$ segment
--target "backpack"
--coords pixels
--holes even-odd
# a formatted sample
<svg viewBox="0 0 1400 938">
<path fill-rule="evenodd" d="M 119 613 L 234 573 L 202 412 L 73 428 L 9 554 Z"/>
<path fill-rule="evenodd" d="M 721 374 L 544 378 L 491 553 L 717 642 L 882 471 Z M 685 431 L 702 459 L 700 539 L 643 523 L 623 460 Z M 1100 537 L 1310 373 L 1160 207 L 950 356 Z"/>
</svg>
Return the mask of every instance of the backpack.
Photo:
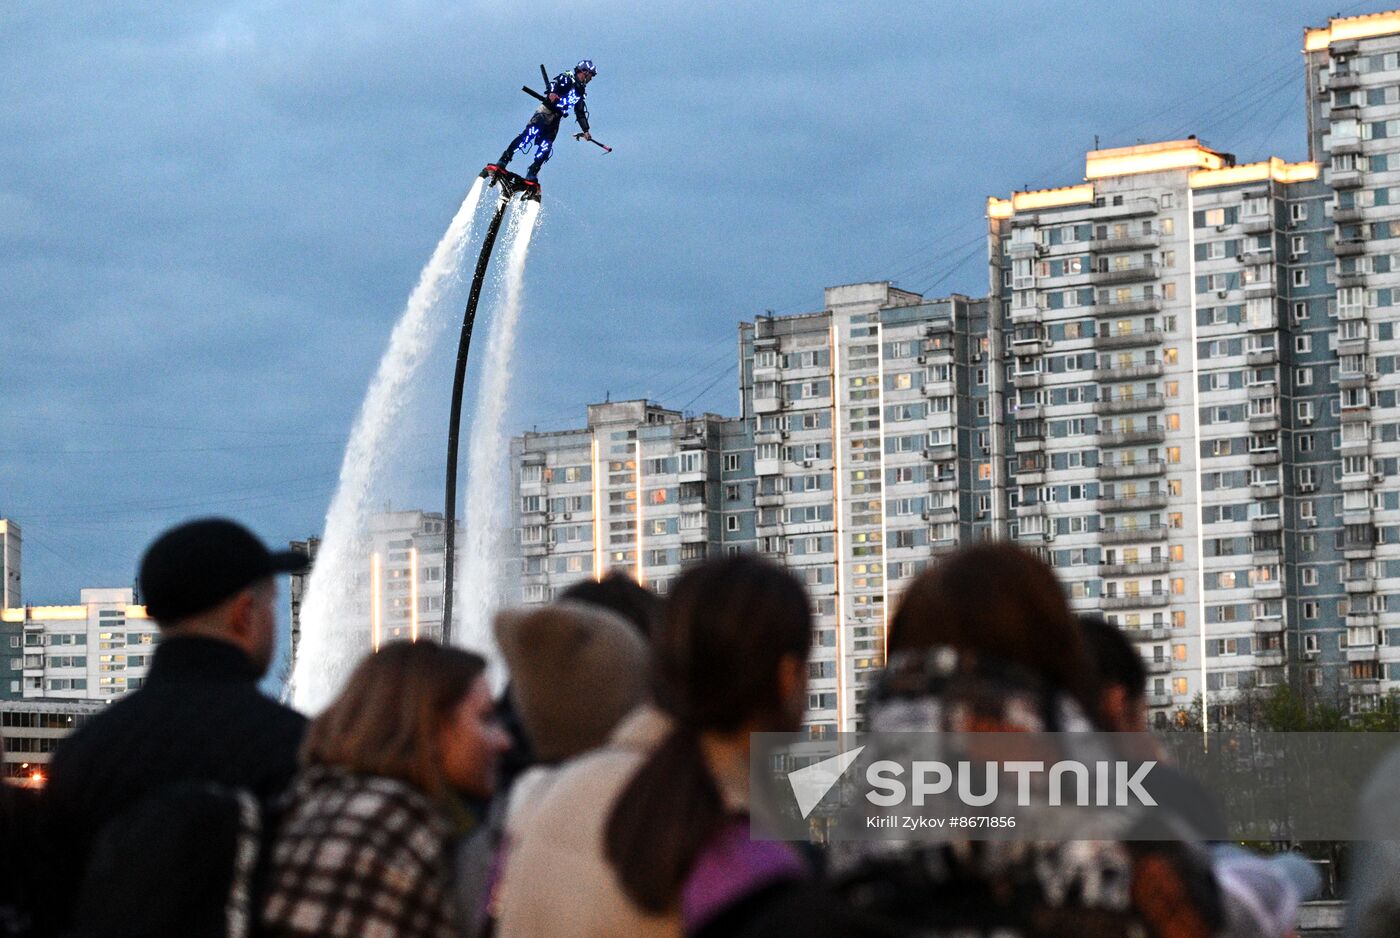
<svg viewBox="0 0 1400 938">
<path fill-rule="evenodd" d="M 247 790 L 203 782 L 184 781 L 157 790 L 103 825 L 94 841 L 66 938 L 166 938 L 248 938 L 255 924 L 254 882 L 260 859 L 263 820 L 258 800 Z"/>
</svg>

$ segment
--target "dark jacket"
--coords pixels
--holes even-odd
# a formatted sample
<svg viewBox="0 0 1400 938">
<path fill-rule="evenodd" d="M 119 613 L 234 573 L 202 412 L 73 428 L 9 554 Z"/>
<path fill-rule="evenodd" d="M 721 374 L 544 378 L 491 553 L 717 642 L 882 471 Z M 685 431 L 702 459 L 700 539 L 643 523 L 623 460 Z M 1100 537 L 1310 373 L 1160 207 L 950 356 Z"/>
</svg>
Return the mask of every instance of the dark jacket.
<svg viewBox="0 0 1400 938">
<path fill-rule="evenodd" d="M 288 788 L 297 769 L 297 753 L 307 724 L 303 716 L 263 695 L 256 686 L 260 675 L 251 660 L 233 644 L 203 637 L 171 637 L 158 646 L 145 685 L 109 707 L 63 743 L 55 754 L 44 799 L 50 854 L 48 882 L 71 885 L 81 882 L 94 838 L 105 823 L 141 799 L 178 781 L 208 781 L 249 791 L 266 804 Z M 68 901 L 56 896 L 53 908 L 61 911 Z M 66 920 L 66 909 L 56 914 Z"/>
<path fill-rule="evenodd" d="M 14 938 L 28 934 L 31 918 L 37 905 L 35 890 L 42 878 L 31 859 L 40 843 L 36 792 L 31 789 L 19 789 L 0 779 L 0 938 Z"/>
</svg>

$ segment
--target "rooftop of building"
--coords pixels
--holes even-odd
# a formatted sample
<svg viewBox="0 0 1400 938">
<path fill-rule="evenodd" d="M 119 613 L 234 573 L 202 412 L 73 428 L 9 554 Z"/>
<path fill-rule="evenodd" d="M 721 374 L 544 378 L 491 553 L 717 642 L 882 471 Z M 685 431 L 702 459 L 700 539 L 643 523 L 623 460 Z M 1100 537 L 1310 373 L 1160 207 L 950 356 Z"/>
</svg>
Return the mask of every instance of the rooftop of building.
<svg viewBox="0 0 1400 938">
<path fill-rule="evenodd" d="M 1311 52 L 1327 49 L 1335 43 L 1389 35 L 1400 34 L 1400 9 L 1375 13 L 1331 18 L 1327 26 L 1305 29 L 1304 51 Z"/>
<path fill-rule="evenodd" d="M 1085 159 L 1085 182 L 1069 186 L 1038 190 L 1014 191 L 1009 199 L 988 197 L 986 213 L 990 219 L 1007 218 L 1019 212 L 1066 206 L 1093 204 L 1096 197 L 1095 180 L 1180 170 L 1188 172 L 1188 185 L 1194 189 L 1243 184 L 1267 180 L 1285 183 L 1313 180 L 1319 176 L 1319 166 L 1312 162 L 1289 163 L 1277 157 L 1249 164 L 1236 164 L 1234 155 L 1213 149 L 1193 136 L 1188 138 L 1087 151 Z"/>
</svg>

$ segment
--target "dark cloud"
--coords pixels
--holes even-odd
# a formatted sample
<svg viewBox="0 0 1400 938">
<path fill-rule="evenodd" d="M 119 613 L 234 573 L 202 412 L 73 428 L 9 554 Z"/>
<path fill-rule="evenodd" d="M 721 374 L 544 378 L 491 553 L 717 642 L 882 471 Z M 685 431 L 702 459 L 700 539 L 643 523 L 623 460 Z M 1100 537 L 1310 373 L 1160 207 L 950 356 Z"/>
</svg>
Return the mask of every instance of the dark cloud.
<svg viewBox="0 0 1400 938">
<path fill-rule="evenodd" d="M 26 594 L 31 601 L 70 601 L 79 586 L 127 583 L 144 540 L 178 517 L 216 509 L 244 517 L 271 539 L 318 530 L 350 423 L 407 292 L 479 165 L 499 151 L 531 109 L 519 86 L 588 54 L 602 70 L 592 95 L 597 135 L 618 148 L 612 156 L 565 140 L 545 176 L 548 203 L 528 277 L 514 428 L 578 423 L 585 403 L 604 395 L 664 395 L 666 404 L 734 411 L 734 323 L 758 312 L 817 308 L 825 284 L 896 277 L 908 288 L 983 293 L 985 273 L 977 247 L 983 198 L 1021 186 L 1072 183 L 1096 133 L 1107 146 L 1193 131 L 1242 157 L 1304 157 L 1300 31 L 1336 11 L 1315 4 L 927 3 L 693 4 L 365 2 L 12 5 L 0 15 L 0 269 L 5 354 L 0 372 L 0 508 L 26 530 Z"/>
</svg>

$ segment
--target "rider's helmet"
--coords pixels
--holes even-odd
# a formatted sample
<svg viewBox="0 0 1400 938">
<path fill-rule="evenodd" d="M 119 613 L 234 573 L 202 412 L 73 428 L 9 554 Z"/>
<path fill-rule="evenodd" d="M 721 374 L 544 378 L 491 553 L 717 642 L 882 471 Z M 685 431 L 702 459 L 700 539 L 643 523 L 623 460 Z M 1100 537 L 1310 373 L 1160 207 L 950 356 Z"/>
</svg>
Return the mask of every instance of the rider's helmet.
<svg viewBox="0 0 1400 938">
<path fill-rule="evenodd" d="M 587 72 L 591 77 L 597 75 L 597 69 L 591 59 L 582 59 L 575 67 L 576 72 L 580 71 Z"/>
</svg>

